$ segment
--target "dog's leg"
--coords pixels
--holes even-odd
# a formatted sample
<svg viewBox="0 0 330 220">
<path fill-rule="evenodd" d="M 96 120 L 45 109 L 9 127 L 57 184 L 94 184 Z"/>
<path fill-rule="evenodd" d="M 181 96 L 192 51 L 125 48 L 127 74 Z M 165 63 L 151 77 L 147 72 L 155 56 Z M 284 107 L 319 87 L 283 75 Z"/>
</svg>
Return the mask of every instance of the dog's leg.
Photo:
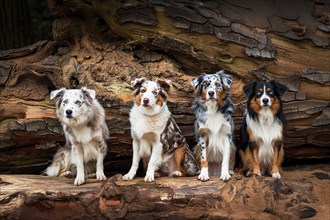
<svg viewBox="0 0 330 220">
<path fill-rule="evenodd" d="M 281 177 L 280 173 L 279 172 L 279 168 L 282 162 L 284 155 L 283 147 L 282 145 L 282 141 L 275 141 L 275 144 L 273 144 L 274 154 L 272 164 L 272 169 L 271 171 L 272 177 L 276 179 L 280 179 Z"/>
<path fill-rule="evenodd" d="M 180 177 L 184 175 L 183 171 L 182 173 L 183 167 L 185 156 L 186 150 L 184 146 L 182 146 L 175 150 L 174 155 L 174 157 L 176 169 L 172 174 L 173 177 Z"/>
<path fill-rule="evenodd" d="M 133 139 L 133 144 L 132 142 L 133 148 L 133 155 L 132 164 L 130 170 L 127 174 L 123 176 L 123 180 L 131 180 L 135 177 L 137 170 L 139 166 L 140 157 L 139 150 L 140 146 L 140 142 L 139 142 L 135 139 Z"/>
<path fill-rule="evenodd" d="M 259 151 L 259 147 L 255 142 L 251 142 L 249 146 L 251 151 L 252 151 L 252 172 L 253 174 L 261 176 L 260 168 L 260 164 L 258 155 Z"/>
<path fill-rule="evenodd" d="M 221 172 L 220 179 L 225 181 L 230 179 L 229 168 L 229 163 L 231 150 L 230 139 L 230 134 L 228 134 L 223 144 L 224 144 L 223 160 L 222 161 Z"/>
<path fill-rule="evenodd" d="M 236 151 L 236 147 L 232 142 L 231 146 L 230 155 L 229 170 L 229 174 L 233 175 L 234 173 L 235 159 Z"/>
<path fill-rule="evenodd" d="M 106 152 L 106 143 L 103 141 L 102 140 L 99 144 L 97 160 L 96 173 L 96 179 L 100 181 L 106 180 L 107 179 L 105 175 L 104 174 L 104 167 L 103 163 Z"/>
<path fill-rule="evenodd" d="M 76 186 L 83 184 L 85 181 L 84 163 L 84 156 L 83 147 L 84 146 L 80 145 L 73 144 L 72 147 L 73 153 L 76 160 L 77 170 L 77 175 L 75 181 L 74 180 L 74 185 L 78 185 Z"/>
<path fill-rule="evenodd" d="M 201 171 L 198 177 L 198 179 L 202 181 L 206 181 L 209 180 L 208 166 L 207 153 L 207 145 L 206 140 L 204 137 L 206 134 L 206 129 L 199 129 L 199 132 L 201 136 L 199 138 L 200 154 L 201 167 Z"/>
<path fill-rule="evenodd" d="M 154 174 L 162 162 L 162 145 L 160 142 L 156 142 L 153 146 L 151 156 L 149 161 L 147 170 L 146 175 L 144 179 L 145 182 L 150 182 L 154 181 Z"/>
</svg>

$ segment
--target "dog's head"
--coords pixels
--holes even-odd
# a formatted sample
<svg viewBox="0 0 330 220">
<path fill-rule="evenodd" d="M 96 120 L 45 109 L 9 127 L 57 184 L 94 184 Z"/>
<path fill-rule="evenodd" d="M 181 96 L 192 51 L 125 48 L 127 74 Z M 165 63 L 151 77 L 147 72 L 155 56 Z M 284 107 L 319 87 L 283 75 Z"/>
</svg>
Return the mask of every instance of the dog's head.
<svg viewBox="0 0 330 220">
<path fill-rule="evenodd" d="M 251 84 L 245 85 L 243 89 L 245 94 L 248 96 L 248 100 L 250 107 L 251 107 L 257 112 L 262 108 L 267 107 L 276 108 L 274 107 L 279 108 L 279 104 L 281 100 L 281 98 L 287 89 L 287 87 L 275 81 L 270 81 L 272 82 L 252 82 Z"/>
<path fill-rule="evenodd" d="M 89 118 L 93 112 L 89 110 L 88 105 L 90 106 L 95 98 L 95 91 L 84 87 L 80 89 L 68 89 L 62 88 L 51 92 L 50 97 L 51 100 L 56 100 L 56 107 L 57 115 L 61 122 L 68 124 L 78 124 L 83 123 L 84 119 Z"/>
<path fill-rule="evenodd" d="M 225 74 L 223 70 L 219 71 L 214 74 L 204 74 L 192 80 L 192 85 L 194 88 L 196 95 L 200 97 L 204 100 L 215 100 L 223 98 L 227 94 L 230 92 L 230 88 L 232 80 L 232 76 Z"/>
<path fill-rule="evenodd" d="M 155 81 L 146 80 L 146 78 L 142 77 L 144 78 L 139 78 L 132 81 L 131 84 L 131 88 L 133 91 L 135 105 L 142 108 L 145 113 L 147 110 L 155 110 L 159 109 L 163 106 L 167 99 L 168 93 L 171 85 L 171 81 L 169 80 L 163 80 L 159 79 Z"/>
</svg>

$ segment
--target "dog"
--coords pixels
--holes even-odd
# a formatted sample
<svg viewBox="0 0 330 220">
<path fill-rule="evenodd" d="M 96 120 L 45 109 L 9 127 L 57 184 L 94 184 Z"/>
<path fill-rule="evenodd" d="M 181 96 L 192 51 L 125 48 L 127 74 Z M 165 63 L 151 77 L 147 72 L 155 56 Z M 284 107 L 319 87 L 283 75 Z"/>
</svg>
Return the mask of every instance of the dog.
<svg viewBox="0 0 330 220">
<path fill-rule="evenodd" d="M 47 168 L 47 169 L 42 172 L 42 175 L 52 176 L 69 177 L 67 178 L 76 177 L 77 173 L 77 168 L 75 164 L 71 163 L 71 147 L 66 144 L 66 145 L 58 149 L 53 158 L 52 162 Z M 91 160 L 86 163 L 84 163 L 85 176 L 88 178 L 92 178 L 96 176 L 96 162 L 95 160 Z"/>
<path fill-rule="evenodd" d="M 105 121 L 105 112 L 102 106 L 97 100 L 95 91 L 84 87 L 80 89 L 68 89 L 62 88 L 51 92 L 50 97 L 51 100 L 56 100 L 56 113 L 58 118 L 62 125 L 66 140 L 66 144 L 71 148 L 71 152 L 66 149 L 60 149 L 55 155 L 52 164 L 46 169 L 45 174 L 52 176 L 64 176 L 72 174 L 72 167 L 76 167 L 76 177 L 73 185 L 82 185 L 85 181 L 85 174 L 96 170 L 96 179 L 100 181 L 107 179 L 104 173 L 103 161 L 107 152 L 107 147 L 106 140 L 109 136 L 109 131 Z M 90 165 L 90 161 L 94 161 L 96 165 Z"/>
<path fill-rule="evenodd" d="M 192 107 L 195 113 L 196 118 L 195 125 L 195 134 L 197 143 L 197 147 L 195 147 L 195 154 L 200 162 L 201 171 L 198 180 L 205 181 L 209 180 L 209 175 L 219 175 L 221 180 L 225 181 L 231 178 L 231 174 L 233 174 L 235 159 L 235 146 L 232 140 L 234 125 L 233 120 L 231 116 L 234 110 L 234 106 L 230 98 L 231 94 L 230 89 L 232 79 L 233 78 L 222 70 L 212 74 L 203 74 L 196 78 L 193 78 L 191 83 L 195 91 L 196 97 Z"/>
<path fill-rule="evenodd" d="M 193 153 L 190 149 L 186 140 L 182 134 L 180 129 L 173 118 L 167 106 L 167 99 L 169 90 L 171 85 L 171 81 L 159 79 L 155 81 L 150 81 L 143 77 L 136 79 L 131 82 L 131 89 L 133 90 L 134 102 L 129 115 L 129 119 L 131 126 L 131 130 L 133 153 L 132 165 L 128 173 L 123 176 L 123 180 L 130 180 L 134 178 L 139 165 L 140 158 L 143 158 L 146 165 L 147 162 L 147 170 L 144 179 L 145 182 L 152 182 L 155 178 L 155 171 L 159 171 L 165 175 L 177 177 L 182 176 L 193 176 L 198 174 L 198 167 Z"/>
<path fill-rule="evenodd" d="M 265 174 L 270 174 L 274 179 L 281 179 L 280 170 L 284 156 L 283 143 L 283 131 L 286 121 L 283 110 L 281 98 L 287 89 L 287 87 L 275 81 L 271 81 L 269 82 L 253 82 L 243 87 L 244 92 L 248 97 L 246 110 L 240 132 L 239 154 L 243 163 L 243 171 L 248 177 L 252 174 L 258 175 Z"/>
</svg>

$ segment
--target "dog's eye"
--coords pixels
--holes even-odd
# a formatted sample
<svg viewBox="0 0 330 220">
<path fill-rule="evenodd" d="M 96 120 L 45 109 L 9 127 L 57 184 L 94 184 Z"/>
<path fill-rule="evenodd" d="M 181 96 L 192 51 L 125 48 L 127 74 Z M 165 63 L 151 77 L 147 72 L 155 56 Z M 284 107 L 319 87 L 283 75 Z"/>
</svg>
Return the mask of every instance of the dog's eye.
<svg viewBox="0 0 330 220">
<path fill-rule="evenodd" d="M 153 95 L 157 96 L 156 95 L 158 94 L 157 91 L 152 91 Z"/>
<path fill-rule="evenodd" d="M 217 88 L 221 87 L 220 83 L 216 82 L 218 83 L 215 83 L 215 85 Z"/>
<path fill-rule="evenodd" d="M 142 93 L 145 93 L 147 91 L 144 89 L 140 89 L 141 94 Z"/>
<path fill-rule="evenodd" d="M 204 81 L 203 84 L 204 88 L 205 87 L 209 86 L 209 82 L 208 81 Z"/>
<path fill-rule="evenodd" d="M 83 102 L 76 100 L 78 101 L 75 101 L 76 106 L 77 105 L 81 105 L 82 103 Z"/>
<path fill-rule="evenodd" d="M 269 94 L 272 95 L 273 95 L 273 91 L 270 91 Z"/>
<path fill-rule="evenodd" d="M 68 104 L 68 100 L 64 100 L 63 103 L 64 104 Z"/>
<path fill-rule="evenodd" d="M 257 92 L 256 95 L 259 96 L 263 93 L 260 92 Z"/>
</svg>

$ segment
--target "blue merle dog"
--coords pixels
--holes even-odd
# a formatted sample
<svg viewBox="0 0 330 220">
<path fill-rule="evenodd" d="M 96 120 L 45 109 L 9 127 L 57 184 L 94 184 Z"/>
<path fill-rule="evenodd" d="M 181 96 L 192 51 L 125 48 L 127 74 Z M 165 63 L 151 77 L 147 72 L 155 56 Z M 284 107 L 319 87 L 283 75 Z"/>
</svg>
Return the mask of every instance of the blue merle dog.
<svg viewBox="0 0 330 220">
<path fill-rule="evenodd" d="M 209 175 L 220 175 L 220 179 L 224 180 L 228 180 L 233 172 L 235 153 L 235 147 L 232 141 L 232 137 L 234 125 L 231 116 L 234 110 L 234 106 L 230 98 L 230 88 L 232 80 L 231 76 L 226 74 L 222 70 L 213 74 L 204 74 L 192 80 L 192 85 L 194 88 L 196 96 L 193 106 L 196 115 L 195 130 L 196 139 L 198 143 L 195 152 L 196 157 L 200 160 L 201 171 L 198 180 L 205 181 L 209 180 Z"/>
</svg>

